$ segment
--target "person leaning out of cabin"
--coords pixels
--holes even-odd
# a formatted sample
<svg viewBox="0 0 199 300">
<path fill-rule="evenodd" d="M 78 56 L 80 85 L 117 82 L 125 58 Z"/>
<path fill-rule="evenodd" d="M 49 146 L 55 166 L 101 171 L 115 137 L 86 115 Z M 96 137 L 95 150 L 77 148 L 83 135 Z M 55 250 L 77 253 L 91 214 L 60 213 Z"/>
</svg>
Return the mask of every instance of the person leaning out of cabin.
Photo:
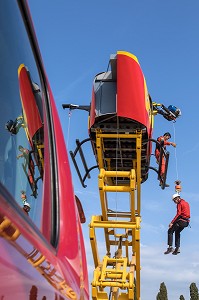
<svg viewBox="0 0 199 300">
<path fill-rule="evenodd" d="M 172 199 L 177 206 L 177 212 L 175 216 L 169 225 L 168 234 L 168 247 L 164 254 L 168 254 L 171 253 L 174 255 L 176 255 L 180 253 L 180 234 L 183 229 L 187 227 L 188 227 L 190 220 L 190 207 L 189 203 L 182 199 L 178 193 L 177 193 L 172 196 Z M 172 246 L 173 244 L 173 234 L 175 231 L 175 251 Z"/>
<path fill-rule="evenodd" d="M 161 143 L 163 147 L 166 151 L 166 146 L 169 145 L 167 146 L 173 145 L 171 146 L 176 147 L 176 144 L 173 142 L 171 142 L 167 141 L 171 138 L 171 134 L 169 132 L 165 132 L 163 136 L 158 137 L 157 140 L 155 151 L 156 162 L 159 164 L 160 156 L 160 149 Z M 162 159 L 161 172 L 160 176 L 162 176 L 165 172 L 165 161 L 164 156 Z"/>
</svg>

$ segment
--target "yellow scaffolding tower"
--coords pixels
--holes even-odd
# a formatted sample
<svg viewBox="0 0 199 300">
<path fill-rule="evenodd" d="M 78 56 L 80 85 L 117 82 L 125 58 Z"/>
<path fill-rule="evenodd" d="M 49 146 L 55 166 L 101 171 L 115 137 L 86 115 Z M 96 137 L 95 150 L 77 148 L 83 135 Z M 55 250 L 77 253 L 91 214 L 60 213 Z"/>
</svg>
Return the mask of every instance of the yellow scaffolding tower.
<svg viewBox="0 0 199 300">
<path fill-rule="evenodd" d="M 110 133 L 104 133 L 100 130 L 96 128 L 96 155 L 100 172 L 98 178 L 99 191 L 101 206 L 101 215 L 92 217 L 90 225 L 90 239 L 95 268 L 92 284 L 92 300 L 103 299 L 115 299 L 122 300 L 127 299 L 140 300 L 140 225 L 141 219 L 140 215 L 141 177 L 141 161 L 142 139 L 142 130 L 137 130 L 134 134 Z M 122 139 L 129 140 L 136 145 L 134 149 L 135 153 L 134 157 L 129 164 L 130 167 L 128 171 L 123 171 L 115 169 L 111 169 L 110 158 L 105 157 L 105 141 L 110 140 L 114 140 L 121 141 Z M 114 211 L 109 209 L 108 195 L 112 192 L 119 193 L 128 193 L 129 197 L 129 207 L 127 211 L 118 210 Z M 101 262 L 99 255 L 96 233 L 97 228 L 104 229 L 106 249 L 106 254 Z M 117 248 L 112 258 L 111 255 L 111 246 Z M 122 233 L 117 233 L 116 230 L 124 231 Z"/>
</svg>

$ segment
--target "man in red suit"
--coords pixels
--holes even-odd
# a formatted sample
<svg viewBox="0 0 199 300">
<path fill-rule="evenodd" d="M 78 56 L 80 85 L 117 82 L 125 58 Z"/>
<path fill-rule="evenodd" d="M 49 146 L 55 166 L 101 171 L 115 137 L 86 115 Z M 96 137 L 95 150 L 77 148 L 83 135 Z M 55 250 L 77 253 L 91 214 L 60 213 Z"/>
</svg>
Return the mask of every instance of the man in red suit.
<svg viewBox="0 0 199 300">
<path fill-rule="evenodd" d="M 182 199 L 179 194 L 178 195 L 177 193 L 172 196 L 172 200 L 177 204 L 177 212 L 175 216 L 169 225 L 168 234 L 168 247 L 164 254 L 168 254 L 172 252 L 173 255 L 176 255 L 180 253 L 180 234 L 183 229 L 189 225 L 190 219 L 190 208 L 189 203 Z M 173 234 L 175 231 L 175 251 L 172 246 L 173 242 Z"/>
<path fill-rule="evenodd" d="M 155 152 L 156 161 L 159 165 L 160 157 L 160 150 L 161 144 L 166 151 L 166 146 L 173 145 L 171 146 L 176 147 L 176 144 L 173 142 L 171 142 L 167 141 L 171 138 L 171 134 L 168 132 L 167 131 L 164 135 L 157 138 L 157 142 Z M 165 170 L 165 161 L 164 154 L 162 158 L 161 168 L 160 177 L 162 178 L 164 176 Z"/>
</svg>

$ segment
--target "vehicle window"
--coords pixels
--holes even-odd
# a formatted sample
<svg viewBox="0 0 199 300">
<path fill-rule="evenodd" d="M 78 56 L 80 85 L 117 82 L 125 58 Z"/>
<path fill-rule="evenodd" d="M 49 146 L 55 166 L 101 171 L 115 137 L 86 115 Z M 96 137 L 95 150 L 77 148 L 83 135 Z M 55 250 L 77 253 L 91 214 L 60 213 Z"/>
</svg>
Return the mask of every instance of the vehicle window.
<svg viewBox="0 0 199 300">
<path fill-rule="evenodd" d="M 42 203 L 44 163 L 44 124 L 43 103 L 40 77 L 30 44 L 17 3 L 10 1 L 0 1 L 0 66 L 1 70 L 0 75 L 0 101 L 1 105 L 0 114 L 0 130 L 1 134 L 0 147 L 0 181 L 11 194 L 17 203 L 39 228 L 41 225 Z"/>
</svg>

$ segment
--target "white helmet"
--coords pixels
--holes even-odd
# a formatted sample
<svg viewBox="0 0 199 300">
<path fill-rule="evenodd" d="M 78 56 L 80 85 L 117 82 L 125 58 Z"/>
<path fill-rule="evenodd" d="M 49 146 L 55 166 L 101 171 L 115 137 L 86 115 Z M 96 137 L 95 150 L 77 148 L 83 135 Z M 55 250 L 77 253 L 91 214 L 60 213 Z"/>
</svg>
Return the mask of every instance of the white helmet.
<svg viewBox="0 0 199 300">
<path fill-rule="evenodd" d="M 177 193 L 175 193 L 174 195 L 173 193 L 172 200 L 173 200 L 178 197 L 179 197 L 181 196 Z"/>
<path fill-rule="evenodd" d="M 30 208 L 31 208 L 29 203 L 28 202 L 24 202 L 24 206 L 26 206 Z"/>
</svg>

